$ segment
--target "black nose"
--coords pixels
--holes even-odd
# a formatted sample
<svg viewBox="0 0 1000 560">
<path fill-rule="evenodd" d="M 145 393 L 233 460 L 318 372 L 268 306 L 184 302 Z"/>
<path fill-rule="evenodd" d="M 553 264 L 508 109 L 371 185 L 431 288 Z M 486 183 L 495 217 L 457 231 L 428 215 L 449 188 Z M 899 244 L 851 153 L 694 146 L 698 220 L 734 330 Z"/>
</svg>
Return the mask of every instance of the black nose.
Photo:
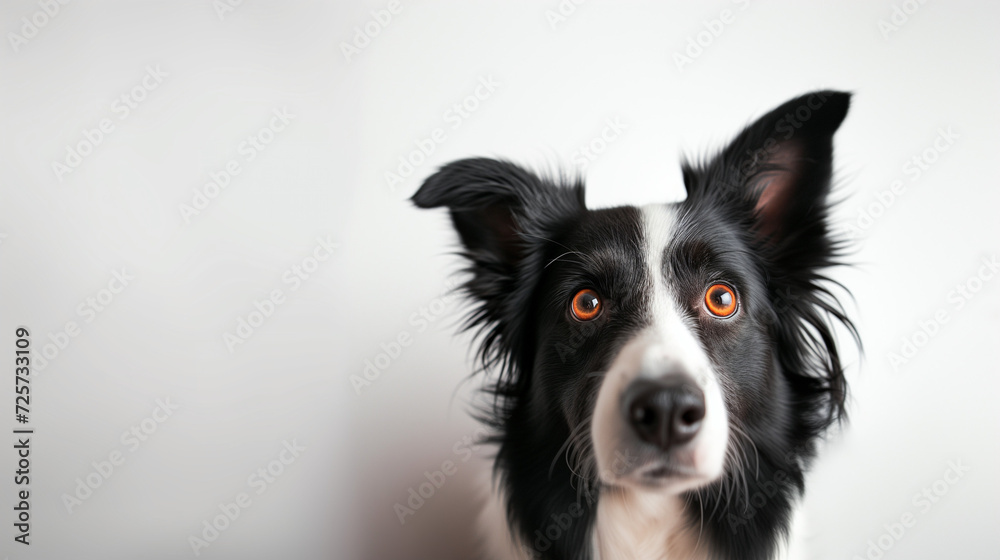
<svg viewBox="0 0 1000 560">
<path fill-rule="evenodd" d="M 642 441 L 652 444 L 665 451 L 672 447 L 681 445 L 692 440 L 700 428 L 705 415 L 705 406 L 704 393 L 690 379 L 681 376 L 660 380 L 640 379 L 632 382 L 625 392 L 623 399 L 623 411 L 627 416 L 627 420 Z"/>
</svg>

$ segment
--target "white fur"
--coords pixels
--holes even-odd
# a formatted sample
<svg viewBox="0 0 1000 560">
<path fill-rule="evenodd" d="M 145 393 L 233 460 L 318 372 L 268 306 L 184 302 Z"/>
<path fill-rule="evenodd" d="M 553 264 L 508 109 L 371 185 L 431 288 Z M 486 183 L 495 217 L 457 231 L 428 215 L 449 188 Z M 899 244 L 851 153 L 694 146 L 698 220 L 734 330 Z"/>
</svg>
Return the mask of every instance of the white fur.
<svg viewBox="0 0 1000 560">
<path fill-rule="evenodd" d="M 663 257 L 675 220 L 673 213 L 661 204 L 642 208 L 646 266 L 652 281 L 650 327 L 639 333 L 625 345 L 607 372 L 600 388 L 591 429 L 600 478 L 609 487 L 601 495 L 594 534 L 594 545 L 600 559 L 627 558 L 658 560 L 672 558 L 705 559 L 704 547 L 700 546 L 699 535 L 683 527 L 682 504 L 678 494 L 714 481 L 722 474 L 729 434 L 727 414 L 719 382 L 704 348 L 687 322 L 663 276 Z M 705 395 L 706 413 L 701 429 L 693 441 L 675 452 L 676 459 L 691 469 L 688 477 L 668 480 L 662 487 L 650 488 L 635 480 L 631 469 L 622 469 L 621 461 L 629 455 L 623 437 L 631 428 L 626 423 L 620 410 L 622 393 L 634 379 L 645 377 L 657 377 L 670 370 L 686 372 L 694 378 Z"/>
<path fill-rule="evenodd" d="M 699 546 L 698 534 L 683 528 L 683 505 L 678 497 L 629 487 L 615 487 L 603 491 L 598 503 L 597 520 L 594 534 L 595 560 L 625 559 L 638 560 L 665 560 L 670 559 L 707 560 L 705 546 Z"/>
<path fill-rule="evenodd" d="M 652 280 L 651 325 L 628 342 L 608 369 L 599 391 L 592 422 L 592 435 L 599 474 L 603 482 L 613 485 L 632 485 L 635 481 L 628 476 L 622 476 L 621 460 L 628 455 L 628 445 L 621 440 L 631 429 L 626 423 L 620 410 L 621 395 L 633 380 L 643 377 L 658 377 L 666 371 L 681 370 L 692 376 L 704 393 L 706 412 L 701 428 L 694 440 L 675 452 L 677 459 L 692 471 L 688 478 L 671 480 L 659 490 L 674 494 L 703 485 L 718 478 L 722 473 L 728 441 L 728 419 L 720 384 L 704 348 L 677 306 L 663 275 L 663 253 L 672 234 L 673 214 L 664 205 L 642 207 L 646 265 Z"/>
</svg>

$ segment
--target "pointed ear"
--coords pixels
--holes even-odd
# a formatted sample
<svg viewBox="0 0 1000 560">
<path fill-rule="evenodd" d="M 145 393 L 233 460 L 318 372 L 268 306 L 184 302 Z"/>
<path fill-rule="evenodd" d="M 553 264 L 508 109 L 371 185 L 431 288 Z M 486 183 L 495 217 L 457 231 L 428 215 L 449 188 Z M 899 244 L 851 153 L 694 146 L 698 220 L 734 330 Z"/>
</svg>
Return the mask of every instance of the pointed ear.
<svg viewBox="0 0 1000 560">
<path fill-rule="evenodd" d="M 825 216 L 832 172 L 832 138 L 848 111 L 851 94 L 837 91 L 817 91 L 791 100 L 768 113 L 746 128 L 703 171 L 684 166 L 684 180 L 690 198 L 720 197 L 738 201 L 753 211 L 756 232 L 762 240 L 778 243 L 794 237 L 811 226 L 821 222 Z"/>
</svg>

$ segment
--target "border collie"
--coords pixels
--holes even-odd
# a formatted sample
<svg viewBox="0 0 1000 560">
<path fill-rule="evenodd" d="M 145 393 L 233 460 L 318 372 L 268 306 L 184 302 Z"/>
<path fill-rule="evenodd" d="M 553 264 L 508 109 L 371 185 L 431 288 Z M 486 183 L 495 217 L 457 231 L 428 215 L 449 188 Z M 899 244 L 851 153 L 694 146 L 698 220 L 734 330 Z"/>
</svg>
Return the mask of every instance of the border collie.
<svg viewBox="0 0 1000 560">
<path fill-rule="evenodd" d="M 834 334 L 838 322 L 857 340 L 857 332 L 833 294 L 822 270 L 838 263 L 842 248 L 827 225 L 832 169 L 832 138 L 848 111 L 850 94 L 819 90 L 787 102 L 745 128 L 715 157 L 681 166 L 687 197 L 683 202 L 589 210 L 585 205 L 582 180 L 543 178 L 510 162 L 481 158 L 450 162 L 426 180 L 411 200 L 420 208 L 446 207 L 460 237 L 470 276 L 462 289 L 474 304 L 466 326 L 479 332 L 479 351 L 492 400 L 479 414 L 496 435 L 495 484 L 481 522 L 501 527 L 485 528 L 483 558 L 602 559 L 768 559 L 788 557 L 794 506 L 804 488 L 804 474 L 826 429 L 843 418 L 846 384 Z"/>
</svg>

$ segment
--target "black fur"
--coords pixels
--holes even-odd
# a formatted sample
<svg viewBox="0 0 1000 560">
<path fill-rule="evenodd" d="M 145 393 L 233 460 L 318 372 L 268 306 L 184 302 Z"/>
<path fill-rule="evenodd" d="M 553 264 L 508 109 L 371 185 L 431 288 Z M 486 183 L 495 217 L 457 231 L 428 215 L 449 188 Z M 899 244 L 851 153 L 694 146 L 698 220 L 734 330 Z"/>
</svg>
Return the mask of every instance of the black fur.
<svg viewBox="0 0 1000 560">
<path fill-rule="evenodd" d="M 787 529 L 792 500 L 803 490 L 804 472 L 814 454 L 814 444 L 830 424 L 843 417 L 846 388 L 831 323 L 840 322 L 856 337 L 856 331 L 829 290 L 821 270 L 837 263 L 839 248 L 828 233 L 827 218 L 832 165 L 832 136 L 847 113 L 850 95 L 826 90 L 793 99 L 747 127 L 720 155 L 702 164 L 682 166 L 688 199 L 675 206 L 681 222 L 673 239 L 664 240 L 664 275 L 677 291 L 680 305 L 695 309 L 706 283 L 722 278 L 739 285 L 742 308 L 738 320 L 721 323 L 690 318 L 724 384 L 731 431 L 725 473 L 719 481 L 685 495 L 687 520 L 716 558 L 768 559 Z M 589 559 L 590 535 L 600 494 L 588 425 L 603 372 L 626 339 L 648 323 L 648 277 L 641 248 L 644 241 L 639 211 L 632 207 L 586 210 L 581 181 L 546 180 L 511 163 L 488 159 L 467 159 L 446 165 L 426 181 L 412 199 L 419 208 L 447 207 L 462 241 L 471 278 L 463 288 L 475 305 L 466 325 L 481 332 L 479 354 L 485 369 L 497 374 L 489 389 L 497 397 L 483 418 L 496 430 L 496 469 L 507 495 L 509 520 L 536 555 L 543 558 Z M 597 289 L 605 298 L 605 312 L 590 324 L 569 320 L 567 301 L 584 286 Z"/>
</svg>

